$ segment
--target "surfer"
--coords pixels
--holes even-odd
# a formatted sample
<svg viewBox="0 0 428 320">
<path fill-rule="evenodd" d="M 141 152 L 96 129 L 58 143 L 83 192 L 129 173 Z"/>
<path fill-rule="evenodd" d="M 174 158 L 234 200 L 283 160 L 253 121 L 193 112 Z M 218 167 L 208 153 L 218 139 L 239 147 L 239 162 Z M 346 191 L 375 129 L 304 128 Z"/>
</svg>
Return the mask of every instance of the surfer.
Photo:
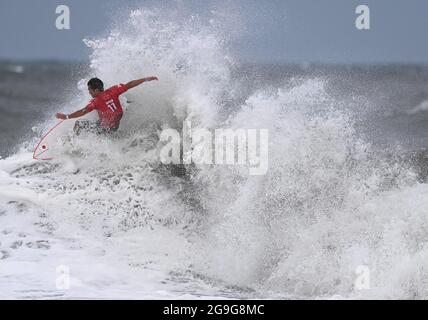
<svg viewBox="0 0 428 320">
<path fill-rule="evenodd" d="M 146 82 L 157 80 L 159 78 L 152 76 L 131 81 L 125 84 L 119 84 L 104 91 L 104 83 L 98 78 L 89 79 L 88 86 L 89 93 L 93 98 L 88 105 L 84 108 L 68 115 L 61 113 L 57 113 L 56 117 L 61 120 L 72 119 L 81 117 L 94 110 L 97 110 L 100 119 L 94 123 L 87 121 L 77 121 L 74 129 L 77 135 L 83 129 L 95 131 L 97 133 L 111 133 L 118 130 L 123 114 L 123 110 L 119 100 L 119 96 L 129 90 Z"/>
</svg>

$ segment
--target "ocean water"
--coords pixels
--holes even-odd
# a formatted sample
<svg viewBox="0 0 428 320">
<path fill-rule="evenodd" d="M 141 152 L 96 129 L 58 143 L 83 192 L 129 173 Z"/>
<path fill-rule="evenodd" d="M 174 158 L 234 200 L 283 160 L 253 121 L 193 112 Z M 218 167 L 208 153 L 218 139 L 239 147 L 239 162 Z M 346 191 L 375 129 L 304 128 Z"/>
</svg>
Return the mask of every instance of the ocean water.
<svg viewBox="0 0 428 320">
<path fill-rule="evenodd" d="M 413 65 L 330 66 L 326 65 L 249 64 L 237 61 L 230 52 L 226 35 L 218 26 L 216 18 L 184 20 L 177 15 L 173 20 L 155 8 L 132 11 L 124 24 L 112 26 L 109 36 L 85 40 L 92 50 L 90 64 L 4 61 L 0 62 L 0 153 L 0 298 L 53 299 L 123 298 L 136 299 L 242 298 L 355 299 L 428 299 L 428 187 L 427 183 L 428 67 Z M 193 128 L 265 128 L 269 130 L 269 170 L 265 176 L 251 176 L 238 166 L 165 166 L 160 164 L 156 149 L 161 128 L 181 128 L 183 121 L 191 121 Z M 157 75 L 161 80 L 129 91 L 125 96 L 125 113 L 119 135 L 113 139 L 85 135 L 75 141 L 79 154 L 64 150 L 64 157 L 54 161 L 40 162 L 32 159 L 32 151 L 40 136 L 56 123 L 55 112 L 70 112 L 84 105 L 89 100 L 84 81 L 95 75 L 111 85 L 143 76 Z M 362 288 L 357 285 L 362 265 L 368 272 L 369 286 Z"/>
</svg>

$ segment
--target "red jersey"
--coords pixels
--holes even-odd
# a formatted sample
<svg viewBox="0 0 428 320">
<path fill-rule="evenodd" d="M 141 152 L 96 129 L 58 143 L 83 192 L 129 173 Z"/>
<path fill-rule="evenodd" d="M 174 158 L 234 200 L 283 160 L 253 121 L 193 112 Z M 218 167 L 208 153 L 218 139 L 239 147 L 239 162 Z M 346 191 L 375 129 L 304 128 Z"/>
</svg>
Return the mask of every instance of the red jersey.
<svg viewBox="0 0 428 320">
<path fill-rule="evenodd" d="M 123 110 L 119 100 L 119 96 L 128 90 L 124 84 L 119 84 L 108 89 L 98 94 L 98 96 L 92 100 L 87 107 L 87 109 L 89 112 L 95 109 L 97 110 L 100 120 L 100 127 L 107 129 L 117 128 L 123 115 Z"/>
</svg>

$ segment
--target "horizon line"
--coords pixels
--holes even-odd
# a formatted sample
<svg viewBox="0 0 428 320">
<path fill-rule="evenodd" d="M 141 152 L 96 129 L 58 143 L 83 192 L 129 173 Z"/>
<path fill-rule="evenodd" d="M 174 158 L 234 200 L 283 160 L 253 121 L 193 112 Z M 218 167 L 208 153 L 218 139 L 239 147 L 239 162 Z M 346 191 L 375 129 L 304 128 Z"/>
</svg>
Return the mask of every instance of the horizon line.
<svg viewBox="0 0 428 320">
<path fill-rule="evenodd" d="M 336 62 L 316 60 L 309 61 L 301 60 L 301 61 L 292 59 L 288 60 L 257 60 L 250 61 L 246 59 L 235 59 L 236 63 L 244 65 L 246 64 L 273 65 L 297 65 L 302 66 L 306 65 L 321 66 L 386 66 L 390 65 L 401 66 L 428 66 L 428 61 L 422 62 L 410 61 L 352 61 L 346 62 L 342 61 Z M 0 63 L 22 63 L 26 64 L 31 63 L 52 63 L 75 64 L 90 64 L 90 59 L 75 59 L 53 58 L 18 58 L 0 57 Z"/>
</svg>

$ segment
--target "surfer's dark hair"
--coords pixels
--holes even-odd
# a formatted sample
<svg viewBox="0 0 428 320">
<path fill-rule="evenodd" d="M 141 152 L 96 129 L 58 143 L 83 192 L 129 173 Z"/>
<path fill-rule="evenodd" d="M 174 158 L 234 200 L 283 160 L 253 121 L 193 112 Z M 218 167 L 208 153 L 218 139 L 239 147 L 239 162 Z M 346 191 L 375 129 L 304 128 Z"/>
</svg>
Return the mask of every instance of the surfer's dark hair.
<svg viewBox="0 0 428 320">
<path fill-rule="evenodd" d="M 96 78 L 93 78 L 89 80 L 87 85 L 88 85 L 90 89 L 94 90 L 98 90 L 97 89 L 101 92 L 104 91 L 104 84 L 100 79 Z"/>
</svg>

